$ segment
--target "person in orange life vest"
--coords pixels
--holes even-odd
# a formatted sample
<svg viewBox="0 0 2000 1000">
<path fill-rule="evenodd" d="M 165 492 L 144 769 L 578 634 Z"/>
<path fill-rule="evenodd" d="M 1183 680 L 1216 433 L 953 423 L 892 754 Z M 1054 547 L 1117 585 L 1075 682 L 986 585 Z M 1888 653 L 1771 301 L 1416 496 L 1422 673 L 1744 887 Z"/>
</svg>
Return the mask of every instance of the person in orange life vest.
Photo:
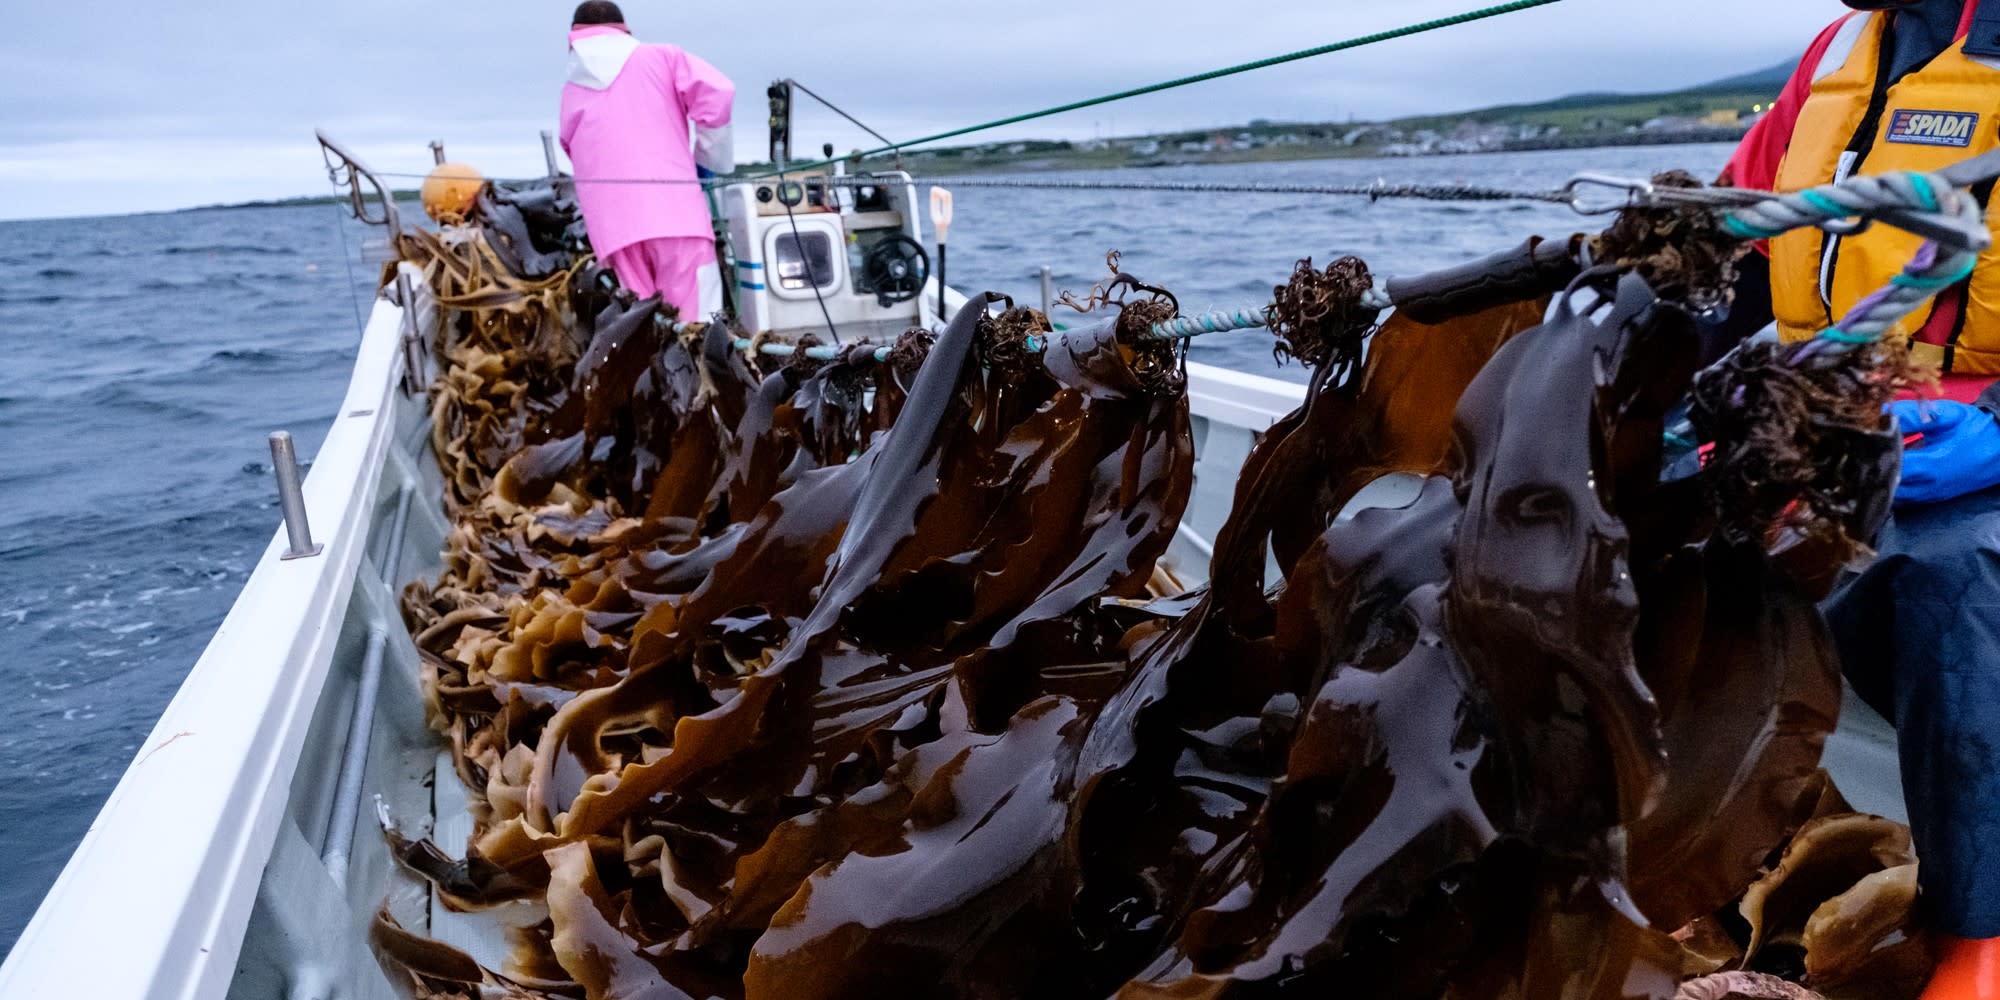
<svg viewBox="0 0 2000 1000">
<path fill-rule="evenodd" d="M 1945 942 L 1925 1000 L 2000 1000 L 2000 421 L 2000 247 L 1998 241 L 1969 278 L 1902 326 L 1915 354 L 1943 369 L 1943 400 L 1899 401 L 1891 410 L 1909 433 L 1893 518 L 1876 541 L 1877 560 L 1843 580 L 1824 608 L 1847 674 L 1858 694 L 1896 723 L 1906 801 L 1919 860 L 1922 903 Z M 1796 190 L 1859 174 L 1934 170 L 2000 146 L 2000 0 L 1845 0 L 1854 10 L 1819 35 L 1770 112 L 1754 126 L 1724 172 L 1723 183 L 1768 190 Z M 1803 340 L 1836 323 L 1857 301 L 1888 283 L 1919 247 L 1919 238 L 1878 225 L 1860 234 L 1836 238 L 1812 229 L 1785 234 L 1768 245 L 1768 307 L 1751 288 L 1730 320 L 1734 329 L 1775 319 L 1782 338 Z M 1752 255 L 1747 273 L 1761 272 L 1767 258 Z"/>
<path fill-rule="evenodd" d="M 587 0 L 576 8 L 572 21 L 568 78 L 561 95 L 559 140 L 575 166 L 578 202 L 593 248 L 624 286 L 643 298 L 658 294 L 688 322 L 700 318 L 700 273 L 716 262 L 708 199 L 697 183 L 697 159 L 718 172 L 730 170 L 727 127 L 731 119 L 734 85 L 709 63 L 672 44 L 641 44 L 629 33 L 618 5 L 607 0 Z"/>
</svg>

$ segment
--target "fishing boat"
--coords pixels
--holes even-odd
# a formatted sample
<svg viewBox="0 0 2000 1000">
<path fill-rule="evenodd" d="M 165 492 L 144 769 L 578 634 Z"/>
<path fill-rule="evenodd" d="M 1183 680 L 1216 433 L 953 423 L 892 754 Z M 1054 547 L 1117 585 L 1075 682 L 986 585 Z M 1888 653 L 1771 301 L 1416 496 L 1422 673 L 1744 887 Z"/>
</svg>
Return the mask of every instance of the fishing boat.
<svg viewBox="0 0 2000 1000">
<path fill-rule="evenodd" d="M 448 947 L 470 979 L 506 965 L 509 929 L 534 925 L 548 910 L 533 899 L 468 911 L 396 853 L 414 842 L 454 850 L 475 833 L 475 803 L 450 748 L 427 721 L 423 656 L 405 624 L 405 586 L 438 580 L 448 537 L 447 479 L 433 445 L 441 308 L 423 269 L 401 260 L 377 287 L 346 393 L 302 480 L 288 434 L 272 434 L 273 465 L 284 518 L 216 634 L 147 738 L 0 970 L 0 997 L 382 999 L 399 995 L 370 941 L 383 922 Z M 932 207 L 928 228 L 916 178 L 898 169 L 853 176 L 832 160 L 713 187 L 722 257 L 712 294 L 728 297 L 736 349 L 826 357 L 846 347 L 817 342 L 824 333 L 878 345 L 913 327 L 936 329 L 999 305 L 950 287 L 927 247 L 940 245 L 949 203 Z M 1307 386 L 1186 361 L 1182 366 L 1193 480 L 1158 562 L 1178 589 L 1202 585 L 1250 456 L 1306 400 Z M 1892 730 L 1849 692 L 1821 761 L 1854 808 L 1899 820 L 1903 812 Z M 406 230 L 391 189 L 340 145 L 322 136 L 332 172 L 358 218 L 385 226 L 393 248 Z M 1420 483 L 1392 474 L 1366 486 L 1334 520 L 1422 504 Z M 1189 332 L 1263 324 L 1255 310 L 1234 316 L 1175 317 L 1153 325 Z M 1885 205 L 1876 216 L 1949 238 L 1952 227 L 1908 206 Z M 1698 189 L 1683 204 L 1747 209 L 1770 195 Z M 1550 322 L 1597 323 L 1617 302 L 1552 304 Z M 1488 270 L 1423 278 L 1446 297 L 1488 284 Z M 1553 2 L 1526 0 L 1358 43 Z M 1608 182 L 1634 205 L 1655 193 L 1643 182 Z M 1389 281 L 1370 312 L 1412 302 Z M 1796 205 L 1794 225 L 1838 222 Z M 1338 50 L 1346 43 L 1292 54 L 1286 60 Z M 434 235 L 440 246 L 458 239 L 449 225 Z M 1518 271 L 1538 268 L 1532 242 Z M 1577 186 L 1607 187 L 1605 178 L 1578 177 Z M 1040 315 L 1055 312 L 1045 280 Z M 1039 335 L 1051 342 L 1074 333 L 1050 328 Z M 1382 196 L 1379 186 L 1341 193 Z"/>
<path fill-rule="evenodd" d="M 402 926 L 455 946 L 492 968 L 501 965 L 511 910 L 454 913 L 428 883 L 395 864 L 381 834 L 385 821 L 441 844 L 463 843 L 471 830 L 466 789 L 424 718 L 415 651 L 396 608 L 402 585 L 435 574 L 445 533 L 439 469 L 430 449 L 431 416 L 421 389 L 435 373 L 426 354 L 438 313 L 415 269 L 406 264 L 377 290 L 344 399 L 303 483 L 296 483 L 287 441 L 275 450 L 286 519 L 260 557 L 239 598 L 148 737 L 0 971 L 0 996 L 88 995 L 97 998 L 387 998 L 395 995 L 365 941 L 370 917 L 384 904 Z M 744 327 L 787 340 L 834 325 L 870 336 L 926 325 L 966 307 L 967 297 L 928 276 L 917 189 L 907 174 L 883 172 L 864 185 L 841 185 L 831 174 L 795 176 L 791 191 L 769 182 L 732 183 L 717 193 L 738 257 L 734 262 Z M 1304 386 L 1191 362 L 1185 366 L 1196 458 L 1193 496 L 1165 562 L 1183 582 L 1200 581 L 1243 461 L 1260 435 L 1302 402 Z M 1891 731 L 1851 696 L 1826 758 L 1842 789 L 1862 808 L 1892 816 L 1901 810 Z M 400 228 L 394 197 L 352 155 L 327 142 L 363 214 L 362 183 L 373 182 L 375 220 Z M 1386 481 L 1354 507 L 1407 504 L 1413 491 Z"/>
</svg>

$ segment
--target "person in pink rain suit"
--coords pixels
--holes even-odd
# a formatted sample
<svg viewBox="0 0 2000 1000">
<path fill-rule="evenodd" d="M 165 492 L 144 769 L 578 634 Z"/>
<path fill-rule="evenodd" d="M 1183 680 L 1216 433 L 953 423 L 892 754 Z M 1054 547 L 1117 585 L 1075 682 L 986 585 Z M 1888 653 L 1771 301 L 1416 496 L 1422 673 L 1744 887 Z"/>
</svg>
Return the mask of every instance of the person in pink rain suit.
<svg viewBox="0 0 2000 1000">
<path fill-rule="evenodd" d="M 560 105 L 560 140 L 573 165 L 579 204 L 593 248 L 624 285 L 643 298 L 657 293 L 687 321 L 700 319 L 702 267 L 714 267 L 715 255 L 708 200 L 697 180 L 695 142 L 700 142 L 706 167 L 725 172 L 734 84 L 708 63 L 672 44 L 642 44 L 632 36 L 617 5 L 607 0 L 588 0 L 576 8 L 569 37 L 569 67 Z M 610 183 L 610 181 L 656 180 L 668 183 Z"/>
</svg>

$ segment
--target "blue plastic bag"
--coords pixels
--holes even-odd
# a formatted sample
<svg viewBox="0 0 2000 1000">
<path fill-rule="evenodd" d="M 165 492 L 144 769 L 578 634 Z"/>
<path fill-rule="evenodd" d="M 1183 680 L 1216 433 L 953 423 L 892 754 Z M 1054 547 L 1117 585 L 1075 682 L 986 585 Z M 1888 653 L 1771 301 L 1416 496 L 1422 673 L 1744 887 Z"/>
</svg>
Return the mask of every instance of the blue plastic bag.
<svg viewBox="0 0 2000 1000">
<path fill-rule="evenodd" d="M 1928 504 L 1942 502 L 2000 485 L 2000 423 L 1993 414 L 1976 406 L 1956 402 L 1903 400 L 1892 403 L 1889 408 L 1905 434 L 1922 434 L 1922 441 L 1906 447 L 1902 461 L 1902 478 L 1894 499 L 1899 504 Z"/>
</svg>

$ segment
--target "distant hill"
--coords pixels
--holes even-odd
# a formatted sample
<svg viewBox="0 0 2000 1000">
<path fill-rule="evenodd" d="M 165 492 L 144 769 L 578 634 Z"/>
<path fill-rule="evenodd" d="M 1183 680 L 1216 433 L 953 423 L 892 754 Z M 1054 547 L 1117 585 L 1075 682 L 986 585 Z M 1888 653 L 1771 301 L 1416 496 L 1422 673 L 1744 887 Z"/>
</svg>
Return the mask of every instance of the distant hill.
<svg viewBox="0 0 2000 1000">
<path fill-rule="evenodd" d="M 1517 116 L 1535 112 L 1571 111 L 1581 108 L 1610 108 L 1641 104 L 1652 104 L 1719 96 L 1731 98 L 1759 94 L 1764 101 L 1774 98 L 1789 80 L 1796 64 L 1788 62 L 1674 91 L 1644 94 L 1598 91 L 1579 93 L 1533 104 L 1505 105 L 1453 115 L 1425 117 L 1469 118 L 1486 121 L 1489 115 Z M 1730 106 L 1726 101 L 1716 106 Z"/>
<path fill-rule="evenodd" d="M 1661 117 L 1704 117 L 1713 112 L 1732 110 L 1746 113 L 1776 98 L 1796 66 L 1792 63 L 1785 63 L 1675 91 L 1641 94 L 1590 92 L 1570 95 L 1543 102 L 1497 106 L 1462 112 L 1411 117 L 1391 123 L 1406 128 L 1446 128 L 1461 122 L 1552 127 L 1569 131 L 1623 128 Z"/>
<path fill-rule="evenodd" d="M 1691 89 L 1699 91 L 1726 91 L 1767 90 L 1775 94 L 1788 82 L 1797 65 L 1795 61 L 1786 61 L 1764 69 L 1726 78 Z"/>
</svg>

